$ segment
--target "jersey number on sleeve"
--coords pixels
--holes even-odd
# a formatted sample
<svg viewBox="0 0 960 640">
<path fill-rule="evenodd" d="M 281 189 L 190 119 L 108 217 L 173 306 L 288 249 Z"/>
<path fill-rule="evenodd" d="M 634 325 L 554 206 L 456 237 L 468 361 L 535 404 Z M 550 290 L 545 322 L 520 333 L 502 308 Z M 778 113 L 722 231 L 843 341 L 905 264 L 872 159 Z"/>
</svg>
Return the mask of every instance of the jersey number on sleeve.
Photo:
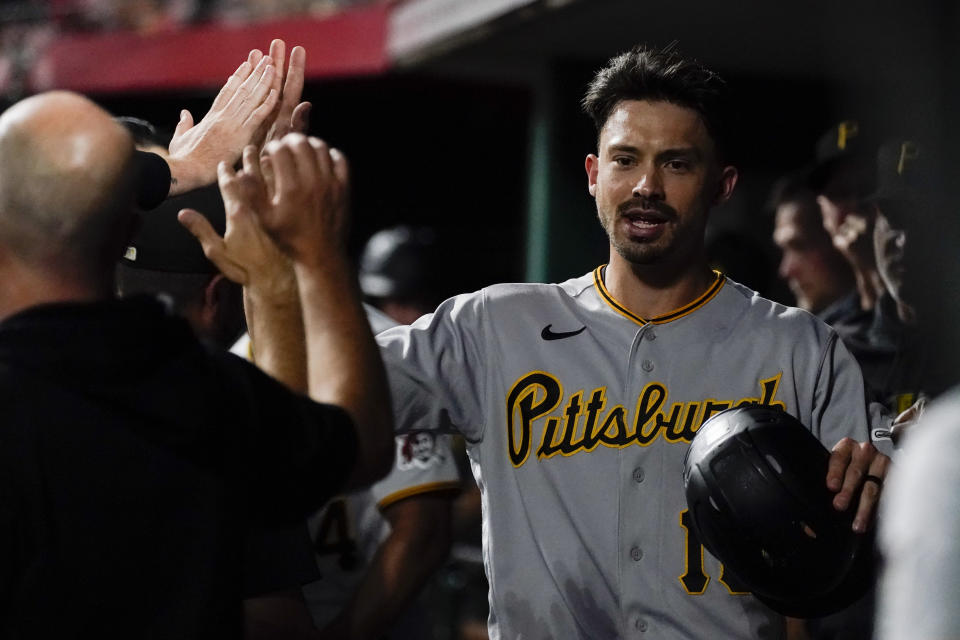
<svg viewBox="0 0 960 640">
<path fill-rule="evenodd" d="M 320 556 L 337 554 L 340 568 L 345 571 L 351 571 L 357 568 L 360 560 L 356 541 L 352 537 L 349 517 L 346 500 L 340 498 L 332 501 L 326 506 L 314 540 L 314 550 Z"/>
<path fill-rule="evenodd" d="M 693 595 L 703 594 L 710 579 L 703 567 L 704 549 L 691 525 L 691 517 L 688 510 L 680 512 L 680 525 L 685 531 L 685 570 L 679 579 L 687 593 Z M 743 595 L 750 592 L 721 564 L 722 569 L 718 579 L 732 595 Z"/>
</svg>

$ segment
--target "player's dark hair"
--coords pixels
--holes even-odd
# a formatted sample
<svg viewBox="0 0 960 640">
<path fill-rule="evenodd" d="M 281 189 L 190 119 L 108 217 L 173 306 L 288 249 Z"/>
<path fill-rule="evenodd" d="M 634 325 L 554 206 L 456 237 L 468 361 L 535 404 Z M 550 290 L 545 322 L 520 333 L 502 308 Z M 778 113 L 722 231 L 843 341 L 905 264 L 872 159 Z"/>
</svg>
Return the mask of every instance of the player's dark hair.
<svg viewBox="0 0 960 640">
<path fill-rule="evenodd" d="M 802 171 L 796 171 L 787 174 L 777 179 L 771 188 L 765 208 L 773 214 L 781 204 L 788 202 L 800 202 L 817 210 L 816 193 L 809 187 L 807 174 Z"/>
<path fill-rule="evenodd" d="M 695 110 L 701 117 L 717 148 L 719 157 L 724 157 L 727 151 L 726 83 L 719 75 L 694 60 L 682 57 L 672 46 L 660 51 L 651 50 L 643 44 L 613 58 L 593 78 L 582 101 L 583 110 L 593 119 L 598 135 L 618 103 L 624 100 L 647 100 L 664 101 Z"/>
</svg>

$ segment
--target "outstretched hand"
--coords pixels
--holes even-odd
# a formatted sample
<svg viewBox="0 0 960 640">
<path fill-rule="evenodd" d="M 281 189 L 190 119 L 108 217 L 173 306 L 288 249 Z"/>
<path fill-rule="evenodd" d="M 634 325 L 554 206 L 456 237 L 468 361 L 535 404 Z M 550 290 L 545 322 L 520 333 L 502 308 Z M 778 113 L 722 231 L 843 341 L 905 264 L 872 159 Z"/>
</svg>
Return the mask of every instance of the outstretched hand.
<svg viewBox="0 0 960 640">
<path fill-rule="evenodd" d="M 272 58 L 254 49 L 228 80 L 215 99 L 210 109 L 201 121 L 195 124 L 189 111 L 183 110 L 168 150 L 172 179 L 170 195 L 175 195 L 214 182 L 217 177 L 217 166 L 219 162 L 235 163 L 244 149 L 274 111 L 279 100 L 279 92 L 275 87 L 277 72 Z"/>
</svg>

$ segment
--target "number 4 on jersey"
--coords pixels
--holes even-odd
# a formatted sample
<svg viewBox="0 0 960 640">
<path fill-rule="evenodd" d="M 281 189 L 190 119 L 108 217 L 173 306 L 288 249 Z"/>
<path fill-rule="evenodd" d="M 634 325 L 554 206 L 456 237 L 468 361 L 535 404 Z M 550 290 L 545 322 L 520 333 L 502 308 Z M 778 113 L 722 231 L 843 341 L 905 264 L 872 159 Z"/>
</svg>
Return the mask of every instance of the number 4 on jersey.
<svg viewBox="0 0 960 640">
<path fill-rule="evenodd" d="M 694 595 L 699 595 L 704 593 L 710 578 L 705 572 L 703 564 L 704 548 L 691 526 L 691 517 L 688 510 L 680 512 L 680 524 L 685 531 L 685 570 L 679 579 L 687 593 Z M 744 595 L 750 592 L 721 564 L 722 570 L 718 579 L 732 595 Z"/>
</svg>

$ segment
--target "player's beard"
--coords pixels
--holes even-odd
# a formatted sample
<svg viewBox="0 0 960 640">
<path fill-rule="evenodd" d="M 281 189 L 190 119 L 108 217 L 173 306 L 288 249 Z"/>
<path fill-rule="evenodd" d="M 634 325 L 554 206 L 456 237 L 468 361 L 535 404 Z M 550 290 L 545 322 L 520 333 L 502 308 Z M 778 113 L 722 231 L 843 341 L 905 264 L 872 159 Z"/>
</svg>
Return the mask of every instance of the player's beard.
<svg viewBox="0 0 960 640">
<path fill-rule="evenodd" d="M 601 222 L 604 227 L 611 245 L 624 260 L 632 264 L 641 265 L 655 264 L 662 261 L 671 253 L 679 235 L 682 235 L 686 228 L 676 210 L 661 201 L 632 198 L 618 206 L 612 219 L 600 213 Z M 629 217 L 626 212 L 640 204 L 643 208 L 656 211 L 665 218 L 661 231 L 657 237 L 649 239 L 630 237 L 620 229 L 621 220 Z"/>
</svg>

